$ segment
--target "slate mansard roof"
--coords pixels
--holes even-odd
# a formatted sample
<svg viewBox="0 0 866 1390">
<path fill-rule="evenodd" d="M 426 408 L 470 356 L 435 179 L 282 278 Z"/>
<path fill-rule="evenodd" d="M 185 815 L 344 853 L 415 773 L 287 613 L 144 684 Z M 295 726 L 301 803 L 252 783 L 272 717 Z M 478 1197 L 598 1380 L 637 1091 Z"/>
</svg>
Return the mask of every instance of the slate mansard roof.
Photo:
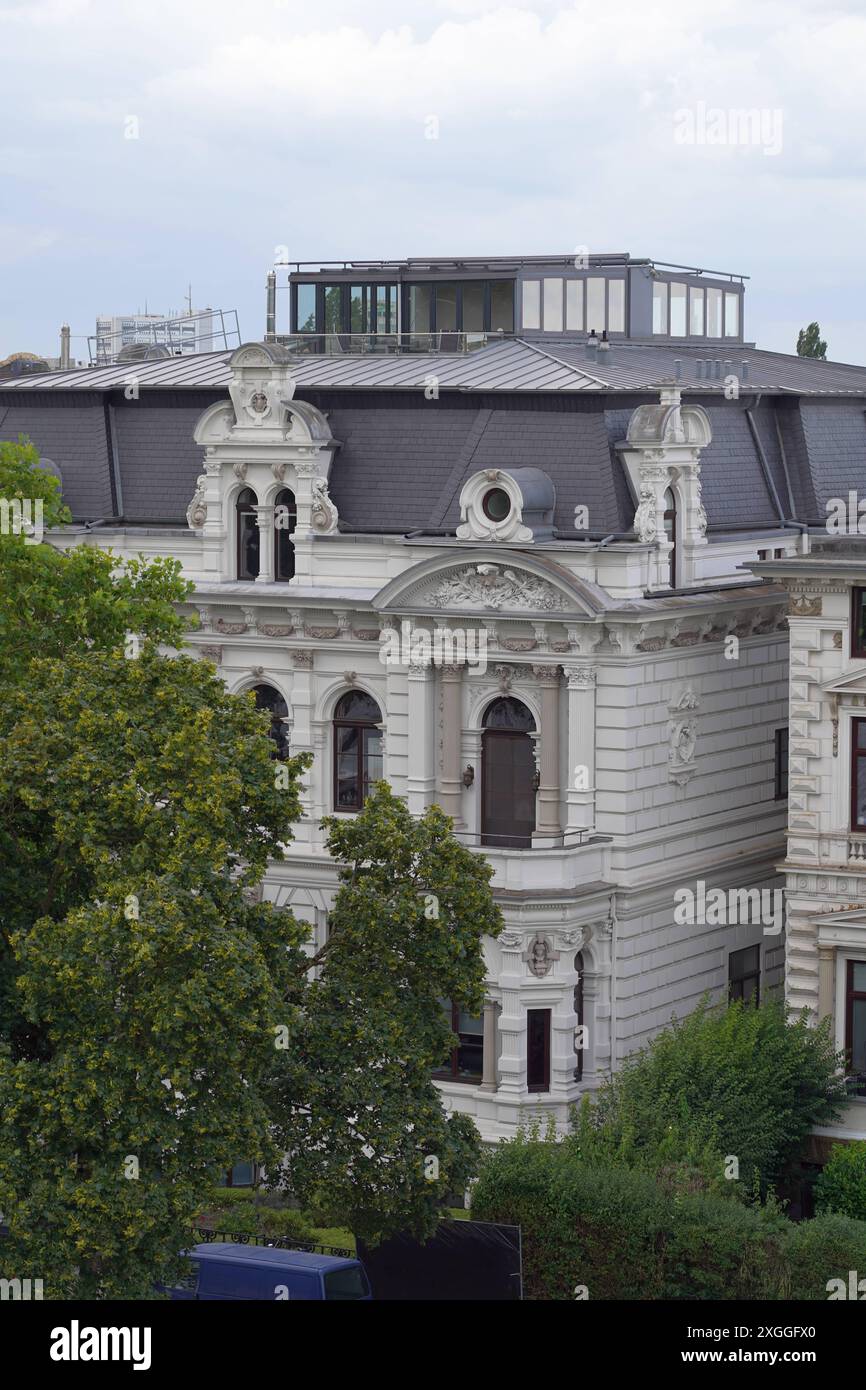
<svg viewBox="0 0 866 1390">
<path fill-rule="evenodd" d="M 711 533 L 779 525 L 780 516 L 805 524 L 824 524 L 827 499 L 866 490 L 866 368 L 812 361 L 737 345 L 707 380 L 707 352 L 653 345 L 615 344 L 607 361 L 589 360 L 582 344 L 509 339 L 467 353 L 304 357 L 292 367 L 297 396 L 321 407 L 339 444 L 332 467 L 331 490 L 345 531 L 402 533 L 418 530 L 453 532 L 459 520 L 458 499 L 464 481 L 482 468 L 534 466 L 548 472 L 556 488 L 555 528 L 562 538 L 574 537 L 574 507 L 589 508 L 591 535 L 629 532 L 635 509 L 615 445 L 625 438 L 630 413 L 640 404 L 657 400 L 659 383 L 673 383 L 709 413 L 714 439 L 702 452 L 703 495 Z M 35 376 L 0 383 L 0 440 L 26 435 L 62 472 L 65 499 L 77 521 L 122 517 L 129 524 L 181 524 L 203 463 L 203 450 L 192 441 L 195 422 L 208 405 L 227 398 L 229 352 Z M 724 375 L 739 377 L 739 399 L 725 400 Z M 134 372 L 139 399 L 127 400 L 123 390 Z M 426 400 L 423 388 L 434 376 L 439 398 Z"/>
</svg>

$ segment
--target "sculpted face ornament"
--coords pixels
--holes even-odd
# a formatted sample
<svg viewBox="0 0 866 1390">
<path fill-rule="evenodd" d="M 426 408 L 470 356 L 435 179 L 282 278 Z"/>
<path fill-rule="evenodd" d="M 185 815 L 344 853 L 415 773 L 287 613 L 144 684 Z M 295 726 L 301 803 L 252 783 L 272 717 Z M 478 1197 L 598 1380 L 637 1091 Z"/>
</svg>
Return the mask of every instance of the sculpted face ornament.
<svg viewBox="0 0 866 1390">
<path fill-rule="evenodd" d="M 269 408 L 269 403 L 267 395 L 262 391 L 257 391 L 252 394 L 249 402 L 250 408 L 256 415 L 263 415 Z"/>
</svg>

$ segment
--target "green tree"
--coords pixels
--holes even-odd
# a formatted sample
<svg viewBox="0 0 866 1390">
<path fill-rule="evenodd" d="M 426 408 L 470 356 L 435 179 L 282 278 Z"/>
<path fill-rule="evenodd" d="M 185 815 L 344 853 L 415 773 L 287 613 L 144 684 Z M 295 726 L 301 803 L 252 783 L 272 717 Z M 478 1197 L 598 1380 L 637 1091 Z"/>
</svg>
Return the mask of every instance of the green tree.
<svg viewBox="0 0 866 1390">
<path fill-rule="evenodd" d="M 609 1144 L 623 1143 L 639 1150 L 645 1148 L 671 1160 L 706 1157 L 711 1151 L 738 1159 L 738 1178 L 746 1192 L 768 1190 L 798 1155 L 812 1126 L 835 1119 L 847 1095 L 827 1023 L 811 1028 L 803 1015 L 791 1017 L 780 1002 L 771 1000 L 756 1007 L 739 1003 L 712 1006 L 706 998 L 694 1012 L 666 1028 L 642 1051 L 630 1057 L 600 1094 L 594 1121 L 606 1130 Z M 673 1152 L 665 1143 L 673 1133 L 681 1138 L 680 1153 Z"/>
<path fill-rule="evenodd" d="M 489 889 L 490 865 L 454 839 L 450 820 L 436 805 L 416 819 L 383 782 L 378 784 L 357 818 L 326 820 L 329 849 L 340 865 L 340 886 L 330 918 L 327 942 L 312 960 L 317 973 L 304 1002 L 305 1020 L 297 1046 L 275 1073 L 277 1134 L 287 1158 L 284 1180 L 297 1195 L 340 1212 L 358 1234 L 372 1240 L 401 1228 L 425 1236 L 435 1227 L 438 1207 L 449 1192 L 460 1192 L 474 1171 L 479 1153 L 477 1132 L 468 1117 L 445 1114 L 430 1072 L 444 1063 L 455 1041 L 441 1003 L 449 998 L 475 1014 L 482 1008 L 484 973 L 481 938 L 498 935 L 503 923 Z"/>
<path fill-rule="evenodd" d="M 799 356 L 822 360 L 826 360 L 827 350 L 827 342 L 820 337 L 820 325 L 816 322 L 811 322 L 807 328 L 799 330 L 796 350 Z"/>
<path fill-rule="evenodd" d="M 815 1186 L 816 1209 L 820 1214 L 835 1213 L 866 1222 L 866 1142 L 858 1141 L 834 1145 L 829 1160 L 818 1177 Z"/>
</svg>

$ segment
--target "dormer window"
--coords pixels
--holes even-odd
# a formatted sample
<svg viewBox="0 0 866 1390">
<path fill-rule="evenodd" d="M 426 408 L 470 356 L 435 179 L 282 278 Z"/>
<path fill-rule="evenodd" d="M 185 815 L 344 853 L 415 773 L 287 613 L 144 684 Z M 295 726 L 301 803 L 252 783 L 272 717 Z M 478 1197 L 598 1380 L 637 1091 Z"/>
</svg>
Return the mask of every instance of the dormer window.
<svg viewBox="0 0 866 1390">
<path fill-rule="evenodd" d="M 243 488 L 238 495 L 236 502 L 237 548 L 237 576 L 239 580 L 256 580 L 260 570 L 260 535 L 257 522 L 257 496 L 251 488 Z"/>
<path fill-rule="evenodd" d="M 494 487 L 487 491 L 482 500 L 482 507 L 485 515 L 494 522 L 504 521 L 511 511 L 512 501 L 503 488 Z"/>
</svg>

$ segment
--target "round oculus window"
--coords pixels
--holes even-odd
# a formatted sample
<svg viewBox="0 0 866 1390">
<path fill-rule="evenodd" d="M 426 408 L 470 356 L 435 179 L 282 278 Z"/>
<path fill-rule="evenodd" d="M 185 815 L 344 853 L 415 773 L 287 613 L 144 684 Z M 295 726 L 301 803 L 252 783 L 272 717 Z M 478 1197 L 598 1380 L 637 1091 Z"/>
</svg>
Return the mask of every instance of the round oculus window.
<svg viewBox="0 0 866 1390">
<path fill-rule="evenodd" d="M 482 508 L 486 517 L 495 522 L 501 522 L 509 515 L 512 505 L 510 497 L 504 489 L 496 487 L 487 491 L 482 500 Z"/>
</svg>

